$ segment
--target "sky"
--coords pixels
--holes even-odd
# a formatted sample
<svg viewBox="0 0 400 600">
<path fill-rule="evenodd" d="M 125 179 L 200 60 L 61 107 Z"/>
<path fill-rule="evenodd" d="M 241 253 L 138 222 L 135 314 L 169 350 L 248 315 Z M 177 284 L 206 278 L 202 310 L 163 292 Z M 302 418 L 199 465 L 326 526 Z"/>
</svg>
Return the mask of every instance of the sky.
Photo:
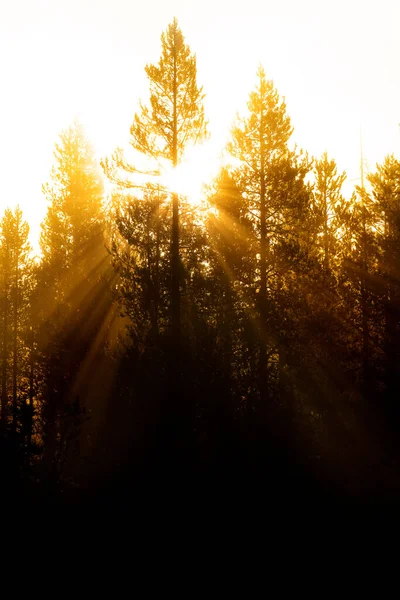
<svg viewBox="0 0 400 600">
<path fill-rule="evenodd" d="M 46 203 L 40 187 L 48 180 L 53 160 L 53 152 L 59 133 L 77 117 L 82 122 L 99 158 L 110 155 L 116 146 L 125 146 L 129 138 L 129 130 L 139 99 L 146 100 L 148 88 L 144 65 L 158 61 L 160 54 L 160 35 L 176 15 L 186 41 L 197 56 L 198 82 L 204 87 L 206 115 L 209 121 L 210 139 L 196 159 L 197 177 L 208 178 L 228 138 L 236 113 L 245 114 L 248 95 L 255 85 L 257 67 L 261 63 L 286 102 L 294 130 L 293 141 L 316 157 L 326 151 L 348 175 L 347 191 L 358 182 L 360 157 L 360 127 L 362 132 L 364 158 L 370 171 L 391 152 L 400 157 L 400 2 L 396 0 L 301 0 L 85 0 L 0 0 L 0 210 L 19 204 L 31 226 L 31 240 L 36 245 Z"/>
</svg>

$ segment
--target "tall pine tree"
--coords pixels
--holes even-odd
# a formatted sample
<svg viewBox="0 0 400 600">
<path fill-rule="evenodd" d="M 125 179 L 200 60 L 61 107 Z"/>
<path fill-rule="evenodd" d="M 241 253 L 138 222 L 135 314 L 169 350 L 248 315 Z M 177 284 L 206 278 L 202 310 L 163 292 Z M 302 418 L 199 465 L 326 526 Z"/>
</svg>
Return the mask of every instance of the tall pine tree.
<svg viewBox="0 0 400 600">
<path fill-rule="evenodd" d="M 150 106 L 141 105 L 140 112 L 136 114 L 131 129 L 131 143 L 135 149 L 155 159 L 166 159 L 175 169 L 181 160 L 188 145 L 202 140 L 206 134 L 206 125 L 204 113 L 202 88 L 197 85 L 197 72 L 196 57 L 185 43 L 184 37 L 175 17 L 161 37 L 162 53 L 158 65 L 147 65 L 145 69 L 149 79 L 150 91 Z M 180 264 L 179 195 L 173 192 L 172 198 L 171 265 L 171 321 L 173 337 L 178 349 L 180 334 Z"/>
</svg>

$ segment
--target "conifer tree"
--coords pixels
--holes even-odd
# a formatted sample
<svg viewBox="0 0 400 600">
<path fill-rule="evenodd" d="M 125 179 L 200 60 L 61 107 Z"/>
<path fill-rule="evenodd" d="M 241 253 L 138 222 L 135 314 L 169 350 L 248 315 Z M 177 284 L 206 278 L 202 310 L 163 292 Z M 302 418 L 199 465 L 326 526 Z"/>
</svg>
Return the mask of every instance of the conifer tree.
<svg viewBox="0 0 400 600">
<path fill-rule="evenodd" d="M 155 342 L 167 327 L 167 309 L 169 305 L 168 262 L 170 219 L 169 205 L 166 193 L 157 186 L 148 185 L 142 197 L 117 194 L 115 198 L 111 216 L 115 221 L 115 231 L 112 231 L 110 249 L 114 267 L 118 275 L 117 295 L 123 315 L 130 317 L 130 333 L 133 343 L 142 348 L 148 343 Z"/>
<path fill-rule="evenodd" d="M 316 161 L 314 168 L 315 181 L 313 188 L 313 210 L 316 220 L 317 245 L 321 248 L 320 254 L 322 255 L 324 267 L 327 271 L 331 268 L 332 258 L 336 256 L 337 236 L 339 229 L 345 225 L 347 203 L 341 194 L 341 189 L 346 177 L 346 173 L 338 174 L 335 161 L 328 158 L 328 154 L 325 152 L 320 160 Z M 318 244 L 318 236 L 322 240 L 322 244 Z"/>
<path fill-rule="evenodd" d="M 56 144 L 54 153 L 55 163 L 51 172 L 51 180 L 43 186 L 43 191 L 49 203 L 47 213 L 43 223 L 40 243 L 43 257 L 43 263 L 54 271 L 55 282 L 60 286 L 60 279 L 70 266 L 74 264 L 74 277 L 90 274 L 98 261 L 96 254 L 104 252 L 102 215 L 103 185 L 100 168 L 94 156 L 94 152 L 85 136 L 82 125 L 76 120 L 73 124 L 60 134 L 60 141 Z M 67 278 L 71 280 L 71 272 Z"/>
<path fill-rule="evenodd" d="M 253 257 L 253 225 L 249 216 L 247 202 L 232 177 L 226 169 L 222 169 L 210 194 L 209 201 L 212 208 L 206 222 L 208 249 L 207 264 L 208 262 L 207 281 L 209 292 L 209 302 L 206 315 L 208 326 L 214 334 L 214 343 L 218 372 L 215 377 L 216 381 L 214 385 L 215 393 L 211 400 L 211 409 L 216 430 L 216 438 L 220 437 L 223 445 L 222 428 L 230 426 L 234 411 L 240 404 L 240 399 L 247 398 L 254 374 L 250 367 L 253 357 L 249 349 L 253 344 L 247 332 L 251 332 L 251 317 L 245 307 L 249 306 L 249 290 L 253 285 L 254 264 Z"/>
<path fill-rule="evenodd" d="M 2 416 L 3 428 L 7 427 L 8 399 L 11 399 L 11 413 L 12 417 L 11 428 L 14 434 L 21 432 L 21 427 L 25 425 L 22 421 L 27 415 L 27 378 L 26 357 L 28 353 L 27 340 L 27 332 L 29 328 L 30 302 L 33 269 L 31 255 L 31 248 L 28 237 L 29 233 L 29 226 L 23 219 L 22 211 L 18 206 L 14 211 L 6 209 L 0 225 L 0 244 L 2 291 L 3 319 L 1 333 L 2 359 Z"/>
<path fill-rule="evenodd" d="M 53 474 L 57 473 L 60 467 L 64 463 L 68 437 L 63 424 L 69 422 L 67 415 L 77 402 L 83 402 L 82 394 L 87 396 L 88 378 L 94 373 L 96 352 L 90 350 L 102 325 L 110 301 L 100 277 L 107 267 L 108 255 L 104 244 L 103 183 L 99 164 L 79 122 L 75 122 L 61 134 L 55 149 L 55 161 L 50 180 L 42 189 L 49 202 L 48 210 L 42 226 L 40 243 L 43 257 L 38 276 L 38 283 L 41 293 L 40 313 L 38 318 L 40 325 L 40 347 L 45 373 L 46 388 L 44 407 L 45 437 L 45 461 Z"/>
<path fill-rule="evenodd" d="M 202 88 L 198 86 L 196 57 L 185 42 L 183 34 L 175 17 L 161 37 L 162 52 L 158 65 L 147 65 L 145 69 L 149 79 L 150 91 L 150 106 L 141 105 L 139 113 L 135 115 L 131 130 L 131 144 L 135 149 L 156 160 L 165 159 L 175 168 L 181 160 L 188 145 L 200 141 L 206 134 L 206 125 L 204 113 Z M 173 337 L 178 348 L 180 333 L 180 262 L 179 195 L 173 192 L 172 199 L 171 266 L 171 321 Z"/>
<path fill-rule="evenodd" d="M 288 143 L 293 130 L 290 119 L 286 112 L 286 104 L 280 97 L 272 81 L 267 80 L 264 70 L 260 65 L 257 74 L 258 82 L 255 90 L 251 92 L 248 104 L 248 116 L 239 119 L 232 132 L 232 140 L 228 146 L 229 151 L 241 164 L 236 170 L 236 176 L 241 190 L 247 199 L 249 211 L 253 218 L 258 241 L 256 274 L 258 297 L 257 305 L 259 329 L 259 393 L 261 404 L 265 405 L 267 394 L 267 372 L 268 354 L 267 347 L 271 345 L 274 334 L 268 323 L 271 304 L 268 298 L 271 292 L 271 277 L 274 265 L 274 249 L 280 237 L 287 238 L 291 235 L 300 238 L 300 227 L 294 227 L 294 218 L 298 226 L 301 222 L 300 216 L 303 204 L 309 202 L 304 183 L 304 177 L 310 167 L 307 158 L 297 157 L 294 151 L 289 150 Z"/>
<path fill-rule="evenodd" d="M 393 155 L 388 155 L 381 165 L 377 165 L 376 172 L 369 175 L 368 179 L 372 187 L 372 196 L 375 221 L 374 228 L 377 232 L 378 254 L 377 274 L 381 283 L 379 294 L 383 311 L 384 330 L 382 347 L 384 359 L 384 366 L 383 364 L 385 396 L 392 412 L 392 416 L 396 416 L 397 421 L 400 417 L 398 400 L 400 389 L 399 381 L 400 371 L 399 367 L 400 361 L 400 265 L 400 161 Z"/>
</svg>

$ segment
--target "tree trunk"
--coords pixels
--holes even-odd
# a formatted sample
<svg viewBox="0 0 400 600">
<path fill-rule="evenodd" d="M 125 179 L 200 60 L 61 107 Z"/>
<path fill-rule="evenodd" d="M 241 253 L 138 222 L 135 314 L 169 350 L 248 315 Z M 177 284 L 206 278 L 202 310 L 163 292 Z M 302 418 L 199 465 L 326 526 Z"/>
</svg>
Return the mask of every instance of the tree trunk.
<svg viewBox="0 0 400 600">
<path fill-rule="evenodd" d="M 29 405 L 28 428 L 28 455 L 30 452 L 32 439 L 33 423 L 33 416 L 34 410 L 33 406 L 34 386 L 34 333 L 32 325 L 30 331 L 30 360 L 29 383 Z"/>
<path fill-rule="evenodd" d="M 370 383 L 369 356 L 369 335 L 367 298 L 368 294 L 367 287 L 367 253 L 366 220 L 365 209 L 363 206 L 362 227 L 362 262 L 361 285 L 360 293 L 361 297 L 362 325 L 362 362 L 363 376 L 364 394 L 371 394 Z"/>
<path fill-rule="evenodd" d="M 189 425 L 188 420 L 188 404 L 184 402 L 184 394 L 182 389 L 181 342 L 181 309 L 180 286 L 180 254 L 179 243 L 180 239 L 179 222 L 179 195 L 175 191 L 172 195 L 172 216 L 171 249 L 171 348 L 169 360 L 170 381 L 169 386 L 169 398 L 165 426 L 165 431 L 167 439 L 167 447 L 171 455 L 172 464 L 178 465 L 183 458 L 183 448 L 188 448 Z M 173 129 L 172 152 L 172 163 L 174 170 L 178 163 L 178 148 L 177 97 L 178 91 L 176 45 L 174 45 L 173 98 Z"/>
<path fill-rule="evenodd" d="M 329 239 L 328 216 L 327 196 L 326 185 L 326 179 L 325 177 L 324 196 L 324 267 L 327 272 L 330 266 L 329 261 Z"/>
<path fill-rule="evenodd" d="M 7 415 L 8 401 L 7 386 L 8 354 L 8 288 L 9 284 L 8 277 L 8 252 L 5 259 L 4 285 L 3 296 L 3 330 L 2 375 L 1 398 L 2 401 L 1 406 L 1 419 L 3 432 L 5 432 L 7 427 Z"/>
<path fill-rule="evenodd" d="M 398 405 L 398 399 L 394 392 L 397 386 L 396 381 L 396 321 L 394 309 L 395 304 L 394 299 L 393 280 L 395 282 L 393 268 L 393 257 L 391 256 L 392 236 L 392 227 L 388 216 L 385 216 L 385 229 L 384 233 L 386 246 L 384 255 L 385 259 L 384 263 L 386 266 L 386 280 L 384 317 L 385 321 L 385 338 L 384 342 L 386 395 L 390 411 L 393 411 L 393 401 Z"/>
<path fill-rule="evenodd" d="M 154 316 L 155 336 L 155 340 L 159 341 L 158 340 L 159 334 L 159 321 L 160 299 L 160 190 L 158 186 L 157 204 L 156 215 L 156 256 L 155 265 L 154 288 Z"/>
<path fill-rule="evenodd" d="M 171 309 L 172 331 L 173 340 L 175 348 L 177 362 L 179 362 L 180 338 L 180 267 L 179 244 L 179 197 L 176 192 L 172 194 L 172 233 L 171 256 Z M 174 63 L 173 86 L 173 137 L 172 160 L 174 170 L 177 166 L 178 160 L 177 118 L 177 76 L 176 49 L 174 45 Z"/>
<path fill-rule="evenodd" d="M 172 234 L 171 257 L 172 284 L 171 297 L 172 336 L 177 359 L 179 358 L 180 350 L 180 267 L 179 244 L 179 198 L 177 193 L 173 193 L 173 211 Z"/>
<path fill-rule="evenodd" d="M 18 285 L 19 287 L 18 266 L 19 261 L 18 244 L 18 239 L 17 242 L 17 247 L 15 253 L 15 291 L 14 296 L 13 319 L 13 416 L 12 429 L 15 434 L 17 427 L 17 382 L 18 360 L 18 307 L 19 293 Z"/>
<path fill-rule="evenodd" d="M 259 391 L 260 407 L 263 412 L 265 409 L 265 404 L 267 397 L 267 346 L 266 342 L 267 328 L 266 304 L 267 298 L 266 257 L 267 250 L 266 227 L 266 196 L 265 173 L 265 164 L 263 130 L 263 115 L 261 112 L 260 121 L 260 157 L 261 161 L 260 180 L 260 281 L 259 304 L 260 337 L 259 342 Z"/>
</svg>

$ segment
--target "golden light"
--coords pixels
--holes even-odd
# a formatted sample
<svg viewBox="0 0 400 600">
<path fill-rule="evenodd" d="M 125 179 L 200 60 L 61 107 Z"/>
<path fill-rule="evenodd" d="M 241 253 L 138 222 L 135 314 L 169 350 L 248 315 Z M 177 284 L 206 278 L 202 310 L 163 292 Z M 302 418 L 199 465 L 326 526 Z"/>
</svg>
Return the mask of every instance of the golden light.
<svg viewBox="0 0 400 600">
<path fill-rule="evenodd" d="M 198 205 L 201 203 L 202 191 L 204 184 L 211 181 L 216 176 L 221 163 L 221 158 L 218 154 L 218 150 L 210 140 L 200 145 L 190 147 L 185 154 L 184 158 L 180 164 L 175 168 L 162 165 L 161 170 L 161 183 L 170 190 L 186 197 L 191 204 Z"/>
<path fill-rule="evenodd" d="M 359 125 L 363 123 L 364 153 L 372 168 L 389 152 L 400 153 L 399 110 L 400 85 L 396 60 L 400 43 L 397 28 L 400 12 L 399 3 L 388 0 L 383 11 L 377 11 L 374 4 L 355 0 L 345 3 L 346 20 L 342 10 L 326 10 L 323 3 L 314 0 L 260 3 L 252 0 L 244 8 L 241 3 L 232 3 L 228 29 L 225 4 L 204 0 L 201 5 L 193 0 L 176 0 L 174 11 L 169 2 L 148 3 L 142 7 L 139 19 L 134 3 L 123 0 L 106 0 L 96 4 L 96 19 L 92 19 L 94 1 L 61 0 L 57 2 L 21 0 L 17 3 L 5 2 L 0 21 L 0 48 L 7 59 L 2 66 L 2 86 L 10 92 L 1 96 L 0 127 L 0 159 L 2 170 L 1 210 L 19 203 L 31 226 L 31 242 L 37 246 L 41 223 L 47 208 L 40 186 L 48 180 L 58 135 L 78 114 L 100 158 L 109 155 L 127 136 L 137 100 L 148 96 L 148 82 L 143 66 L 159 60 L 160 36 L 173 14 L 177 16 L 188 44 L 198 57 L 198 81 L 204 88 L 207 117 L 213 138 L 203 148 L 217 147 L 221 150 L 237 111 L 245 114 L 248 95 L 255 85 L 255 73 L 259 62 L 265 66 L 268 78 L 273 79 L 280 94 L 286 97 L 294 128 L 294 141 L 318 158 L 326 147 L 351 180 L 359 175 Z M 211 156 L 200 160 L 198 173 L 191 153 L 169 178 L 171 187 L 198 203 L 202 181 L 209 180 Z M 364 27 L 357 27 L 361 13 Z M 265 22 L 271 32 L 265 37 Z M 339 34 L 342 44 L 335 43 Z"/>
</svg>

